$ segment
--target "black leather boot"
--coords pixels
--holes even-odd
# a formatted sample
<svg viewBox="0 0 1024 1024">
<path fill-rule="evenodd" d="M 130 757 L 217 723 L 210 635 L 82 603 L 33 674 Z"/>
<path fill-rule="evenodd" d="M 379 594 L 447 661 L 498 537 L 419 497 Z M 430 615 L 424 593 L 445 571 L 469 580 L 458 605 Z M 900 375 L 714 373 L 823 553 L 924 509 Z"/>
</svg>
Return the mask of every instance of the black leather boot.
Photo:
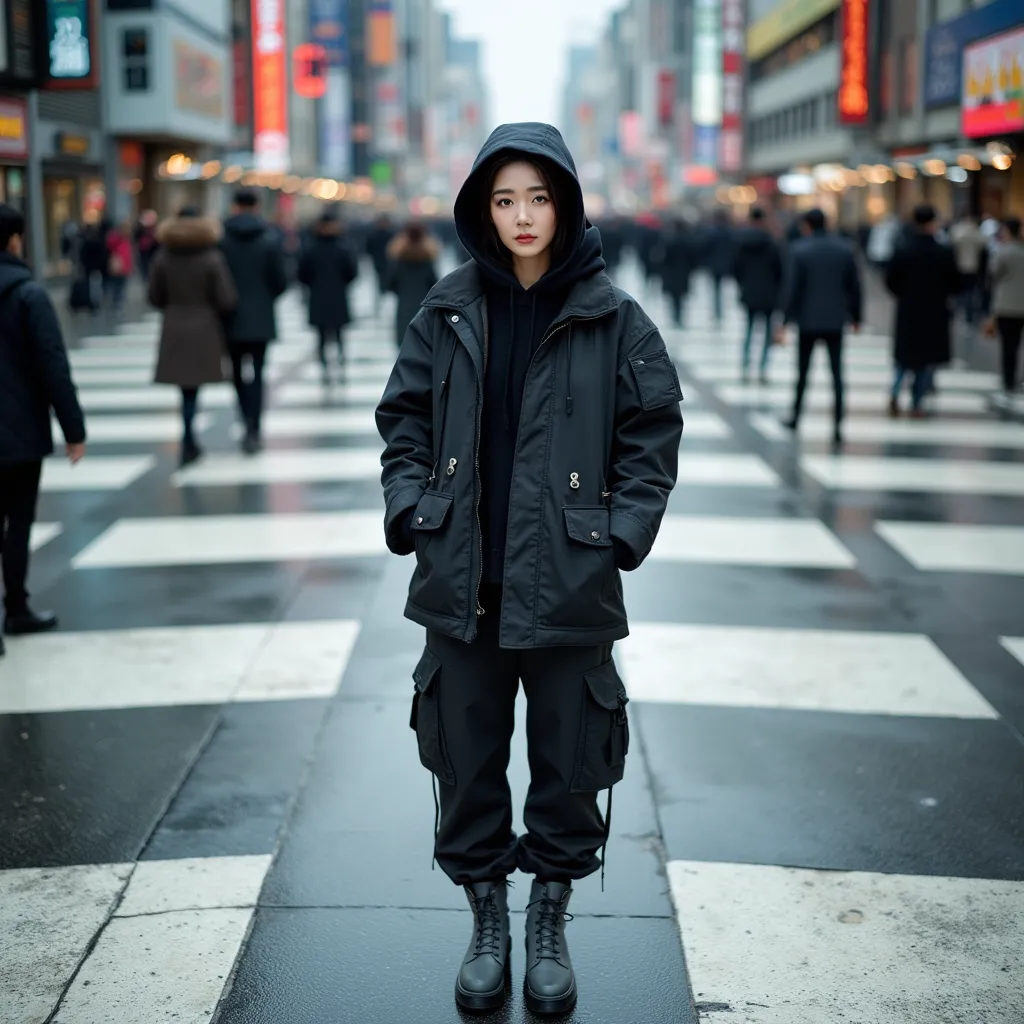
<svg viewBox="0 0 1024 1024">
<path fill-rule="evenodd" d="M 474 932 L 456 982 L 455 996 L 457 1004 L 466 1011 L 487 1012 L 501 1008 L 505 1002 L 507 988 L 511 980 L 509 916 L 507 898 L 507 882 L 477 883 L 465 887 L 474 917 Z"/>
<path fill-rule="evenodd" d="M 9 635 L 26 635 L 44 632 L 54 629 L 58 624 L 56 615 L 52 612 L 46 611 L 38 614 L 25 607 L 23 612 L 13 613 L 8 612 L 5 618 L 5 632 Z"/>
<path fill-rule="evenodd" d="M 527 957 L 524 990 L 525 1001 L 529 1010 L 542 1016 L 567 1013 L 573 1009 L 577 1000 L 577 986 L 565 935 L 565 923 L 572 918 L 566 912 L 572 891 L 570 886 L 555 882 L 544 883 L 534 880 L 527 916 L 526 953 Z"/>
</svg>

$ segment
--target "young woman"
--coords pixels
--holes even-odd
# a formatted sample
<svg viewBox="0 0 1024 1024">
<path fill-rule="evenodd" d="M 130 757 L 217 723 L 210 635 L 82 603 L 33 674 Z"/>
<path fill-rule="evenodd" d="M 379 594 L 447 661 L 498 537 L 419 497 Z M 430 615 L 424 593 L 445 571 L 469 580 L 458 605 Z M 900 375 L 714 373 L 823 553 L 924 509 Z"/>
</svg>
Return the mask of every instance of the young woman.
<svg viewBox="0 0 1024 1024">
<path fill-rule="evenodd" d="M 148 284 L 149 301 L 164 312 L 155 383 L 176 385 L 181 389 L 183 430 L 181 461 L 183 467 L 199 458 L 202 452 L 195 439 L 193 424 L 201 385 L 222 382 L 225 351 L 224 317 L 237 306 L 236 288 L 223 255 L 217 246 L 221 231 L 217 222 L 201 217 L 197 207 L 184 207 L 176 218 L 172 218 L 161 225 L 156 234 L 161 246 L 154 259 Z"/>
<path fill-rule="evenodd" d="M 417 553 L 406 615 L 427 628 L 426 648 L 416 669 L 412 717 L 422 762 L 441 785 L 435 858 L 452 881 L 465 887 L 474 915 L 474 932 L 456 984 L 456 1001 L 467 1010 L 489 1010 L 503 1005 L 511 943 L 505 881 L 516 868 L 535 876 L 527 916 L 525 994 L 528 1008 L 540 1014 L 564 1013 L 576 1004 L 577 990 L 564 930 L 572 883 L 598 870 L 611 821 L 598 809 L 598 793 L 621 780 L 628 745 L 627 696 L 612 659 L 612 643 L 628 634 L 619 570 L 635 570 L 651 549 L 675 480 L 681 428 L 679 381 L 658 331 L 632 298 L 613 287 L 604 272 L 599 233 L 588 225 L 572 159 L 556 129 L 537 123 L 497 128 L 485 145 L 455 205 L 460 238 L 473 258 L 433 288 L 408 330 L 376 417 L 382 438 L 387 542 L 394 553 Z M 532 778 L 524 814 L 527 834 L 516 838 L 506 775 L 519 680 L 528 697 L 527 733 Z"/>
<path fill-rule="evenodd" d="M 344 355 L 343 330 L 351 321 L 348 297 L 348 287 L 358 274 L 355 258 L 342 237 L 342 223 L 332 212 L 321 214 L 313 229 L 314 238 L 300 256 L 298 278 L 308 289 L 309 323 L 319 330 L 318 352 L 325 384 L 330 382 L 327 351 L 331 340 L 336 344 L 338 363 L 344 375 Z"/>
</svg>

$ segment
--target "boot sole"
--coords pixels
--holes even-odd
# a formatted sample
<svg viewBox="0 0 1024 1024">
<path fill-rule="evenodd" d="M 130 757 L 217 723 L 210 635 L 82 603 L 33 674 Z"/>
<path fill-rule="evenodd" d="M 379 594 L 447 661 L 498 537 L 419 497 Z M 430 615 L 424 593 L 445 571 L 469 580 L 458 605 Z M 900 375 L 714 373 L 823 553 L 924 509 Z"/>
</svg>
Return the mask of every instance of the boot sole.
<svg viewBox="0 0 1024 1024">
<path fill-rule="evenodd" d="M 492 1012 L 503 1007 L 506 1001 L 511 985 L 511 958 L 510 953 L 506 958 L 505 969 L 501 986 L 490 993 L 470 993 L 463 990 L 457 978 L 455 990 L 455 999 L 458 1006 L 465 1011 L 472 1013 L 485 1013 Z"/>
<path fill-rule="evenodd" d="M 524 997 L 527 1008 L 536 1015 L 547 1016 L 562 1015 L 570 1012 L 575 1008 L 578 997 L 578 990 L 574 979 L 571 990 L 564 996 L 554 999 L 539 997 L 533 994 L 528 984 L 524 984 Z"/>
</svg>

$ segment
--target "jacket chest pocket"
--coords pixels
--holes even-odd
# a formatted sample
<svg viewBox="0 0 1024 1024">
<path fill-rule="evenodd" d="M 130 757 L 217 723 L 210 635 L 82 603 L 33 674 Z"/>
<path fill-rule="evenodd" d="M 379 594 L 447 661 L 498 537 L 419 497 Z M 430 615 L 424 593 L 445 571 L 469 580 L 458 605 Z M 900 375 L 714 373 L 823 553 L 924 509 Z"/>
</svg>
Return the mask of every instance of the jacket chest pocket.
<svg viewBox="0 0 1024 1024">
<path fill-rule="evenodd" d="M 441 662 L 431 651 L 425 650 L 413 674 L 415 686 L 410 719 L 410 726 L 416 733 L 421 764 L 435 775 L 440 782 L 451 785 L 455 782 L 454 772 L 446 749 L 440 703 Z"/>
<path fill-rule="evenodd" d="M 622 780 L 629 743 L 629 729 L 626 708 L 628 701 L 625 688 L 618 674 L 614 661 L 610 661 L 584 674 L 585 689 L 574 775 L 571 790 L 575 792 L 588 792 L 610 788 Z"/>
<path fill-rule="evenodd" d="M 453 495 L 429 490 L 422 495 L 413 515 L 412 526 L 416 546 L 417 556 L 421 557 L 428 546 L 428 542 L 435 537 L 445 524 L 453 501 Z"/>
</svg>

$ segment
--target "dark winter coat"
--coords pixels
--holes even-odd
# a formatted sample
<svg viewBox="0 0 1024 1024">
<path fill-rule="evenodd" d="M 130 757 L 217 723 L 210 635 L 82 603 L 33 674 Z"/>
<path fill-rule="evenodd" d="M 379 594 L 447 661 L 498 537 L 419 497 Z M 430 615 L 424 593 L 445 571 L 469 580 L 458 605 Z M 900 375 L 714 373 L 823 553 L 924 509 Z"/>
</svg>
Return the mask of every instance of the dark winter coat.
<svg viewBox="0 0 1024 1024">
<path fill-rule="evenodd" d="M 355 258 L 345 241 L 340 236 L 340 225 L 336 222 L 321 222 L 316 225 L 313 240 L 304 248 L 299 261 L 299 281 L 308 288 L 309 324 L 319 328 L 340 328 L 346 326 L 351 320 L 347 288 L 357 276 L 358 269 Z"/>
<path fill-rule="evenodd" d="M 275 301 L 286 290 L 288 283 L 284 252 L 276 234 L 265 221 L 253 214 L 234 215 L 225 221 L 221 247 L 240 297 L 235 312 L 227 320 L 227 342 L 271 341 L 277 337 Z"/>
<path fill-rule="evenodd" d="M 507 518 L 500 630 L 502 647 L 525 648 L 610 642 L 628 634 L 619 569 L 635 569 L 651 550 L 675 480 L 681 427 L 679 380 L 657 329 L 632 298 L 613 287 L 603 270 L 575 282 L 528 365 L 522 397 Z M 386 540 L 392 552 L 418 555 L 405 614 L 418 623 L 469 642 L 476 636 L 483 539 L 478 510 L 482 495 L 481 446 L 488 340 L 485 280 L 475 259 L 439 282 L 412 323 L 377 412 L 377 426 L 387 446 L 382 457 Z M 558 132 L 546 125 L 508 125 L 496 130 L 476 161 L 475 172 L 497 152 L 508 148 L 556 162 L 574 182 L 575 168 Z M 480 190 L 472 175 L 459 198 Z"/>
<path fill-rule="evenodd" d="M 697 267 L 699 253 L 693 236 L 687 230 L 675 230 L 665 236 L 662 246 L 662 258 L 661 275 L 664 291 L 670 295 L 686 295 L 689 291 L 691 273 Z"/>
<path fill-rule="evenodd" d="M 43 287 L 32 280 L 31 271 L 23 261 L 7 253 L 0 253 L 0 464 L 40 461 L 53 452 L 50 410 L 54 410 L 67 443 L 78 444 L 86 440 L 84 417 L 76 395 L 58 318 L 51 301 Z"/>
<path fill-rule="evenodd" d="M 150 272 L 148 291 L 150 304 L 164 312 L 155 378 L 156 383 L 192 388 L 222 380 L 225 349 L 224 318 L 237 307 L 238 295 L 222 252 L 216 247 L 221 232 L 215 221 L 199 218 L 174 218 L 161 225 L 158 236 L 161 244 Z"/>
<path fill-rule="evenodd" d="M 735 236 L 732 227 L 727 224 L 716 224 L 708 229 L 704 238 L 704 263 L 709 272 L 716 277 L 724 277 L 732 274 L 735 252 Z"/>
<path fill-rule="evenodd" d="M 790 245 L 784 279 L 782 306 L 787 323 L 796 324 L 802 332 L 840 333 L 847 323 L 860 323 L 862 318 L 862 292 L 859 272 L 853 248 L 847 241 L 826 232 L 818 232 Z"/>
<path fill-rule="evenodd" d="M 397 296 L 395 331 L 396 344 L 401 345 L 410 324 L 426 296 L 438 281 L 436 264 L 439 254 L 436 244 L 427 238 L 422 245 L 415 247 L 409 244 L 404 235 L 398 235 L 388 249 L 390 264 L 384 284 L 385 290 L 392 292 Z"/>
<path fill-rule="evenodd" d="M 768 231 L 762 228 L 752 227 L 738 235 L 737 239 L 733 273 L 739 289 L 742 304 L 752 313 L 769 314 L 778 308 L 783 275 L 783 262 L 779 246 Z"/>
<path fill-rule="evenodd" d="M 929 234 L 917 233 L 905 244 L 897 246 L 886 272 L 886 284 L 897 300 L 895 317 L 894 358 L 899 365 L 911 371 L 948 363 L 951 358 L 950 326 L 953 300 L 962 287 L 954 253 Z"/>
<path fill-rule="evenodd" d="M 379 282 L 383 282 L 388 272 L 388 261 L 387 250 L 395 234 L 393 228 L 381 224 L 373 227 L 367 235 L 366 244 L 366 251 L 372 262 Z"/>
</svg>

